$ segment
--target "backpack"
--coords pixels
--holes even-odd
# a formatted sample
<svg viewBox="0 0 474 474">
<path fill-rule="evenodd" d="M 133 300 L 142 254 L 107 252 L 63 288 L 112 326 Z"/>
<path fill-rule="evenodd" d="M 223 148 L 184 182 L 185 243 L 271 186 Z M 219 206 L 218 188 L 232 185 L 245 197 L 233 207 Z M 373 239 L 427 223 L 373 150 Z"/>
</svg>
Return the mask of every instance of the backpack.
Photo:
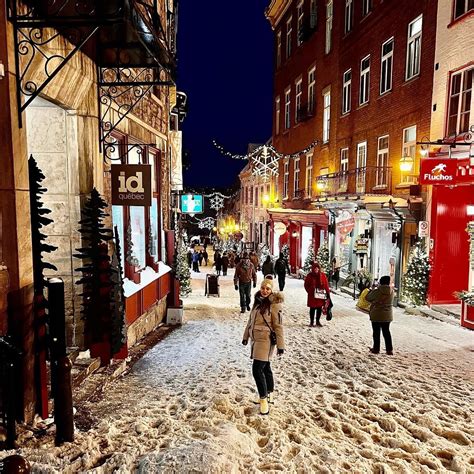
<svg viewBox="0 0 474 474">
<path fill-rule="evenodd" d="M 275 263 L 275 272 L 278 274 L 282 274 L 286 273 L 286 266 L 284 261 L 280 259 L 278 259 Z"/>
</svg>

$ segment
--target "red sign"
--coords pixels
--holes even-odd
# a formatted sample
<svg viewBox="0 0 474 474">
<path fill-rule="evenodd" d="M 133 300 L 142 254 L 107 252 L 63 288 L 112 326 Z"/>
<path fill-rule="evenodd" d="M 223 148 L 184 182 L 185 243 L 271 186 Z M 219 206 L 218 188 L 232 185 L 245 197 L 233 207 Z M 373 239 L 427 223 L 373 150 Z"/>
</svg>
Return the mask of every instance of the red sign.
<svg viewBox="0 0 474 474">
<path fill-rule="evenodd" d="M 453 159 L 426 158 L 421 160 L 420 184 L 437 185 L 455 185 L 457 181 L 457 160 Z"/>
</svg>

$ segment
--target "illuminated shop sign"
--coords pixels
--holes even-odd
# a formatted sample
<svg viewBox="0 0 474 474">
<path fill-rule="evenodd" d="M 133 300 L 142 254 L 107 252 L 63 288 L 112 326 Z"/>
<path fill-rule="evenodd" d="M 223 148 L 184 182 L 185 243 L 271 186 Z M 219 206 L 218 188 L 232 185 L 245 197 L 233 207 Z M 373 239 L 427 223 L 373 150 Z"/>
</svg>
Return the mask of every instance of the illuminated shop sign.
<svg viewBox="0 0 474 474">
<path fill-rule="evenodd" d="M 181 196 L 181 212 L 187 214 L 196 214 L 203 213 L 203 196 L 194 194 L 187 194 Z"/>
<path fill-rule="evenodd" d="M 456 184 L 457 164 L 457 160 L 453 159 L 446 159 L 430 158 L 421 160 L 420 184 L 441 185 L 452 185 Z"/>
<path fill-rule="evenodd" d="M 112 199 L 112 205 L 127 206 L 151 206 L 151 165 L 132 165 L 112 164 L 111 169 Z"/>
</svg>

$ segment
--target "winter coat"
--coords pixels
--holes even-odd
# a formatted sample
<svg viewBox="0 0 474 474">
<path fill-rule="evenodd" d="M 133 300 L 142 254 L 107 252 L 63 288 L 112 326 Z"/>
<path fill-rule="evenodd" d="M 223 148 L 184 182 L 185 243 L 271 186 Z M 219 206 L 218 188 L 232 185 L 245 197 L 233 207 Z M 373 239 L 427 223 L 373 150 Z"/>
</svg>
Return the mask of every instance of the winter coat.
<svg viewBox="0 0 474 474">
<path fill-rule="evenodd" d="M 371 303 L 369 315 L 370 315 L 370 320 L 374 322 L 391 322 L 393 319 L 393 299 L 394 295 L 392 289 L 387 285 L 380 285 L 379 287 L 370 291 L 366 296 L 366 300 Z"/>
<path fill-rule="evenodd" d="M 229 261 L 228 257 L 226 256 L 222 256 L 222 266 L 224 271 L 226 271 L 228 267 Z"/>
<path fill-rule="evenodd" d="M 270 361 L 272 357 L 275 347 L 271 345 L 270 336 L 271 329 L 276 333 L 277 345 L 277 349 L 284 349 L 284 339 L 282 313 L 282 304 L 284 300 L 283 295 L 279 292 L 270 294 L 269 298 L 270 302 L 270 309 L 265 311 L 263 315 L 260 311 L 260 306 L 255 304 L 250 314 L 248 322 L 243 335 L 243 340 L 251 339 L 251 358 L 260 361 Z M 256 298 L 260 296 L 260 292 L 256 292 Z"/>
<path fill-rule="evenodd" d="M 276 260 L 274 268 L 276 274 L 280 276 L 282 276 L 286 275 L 287 270 L 289 275 L 291 273 L 288 264 L 288 262 L 284 259 L 280 259 L 280 258 Z"/>
<path fill-rule="evenodd" d="M 264 277 L 267 275 L 275 275 L 273 262 L 269 261 L 271 262 L 264 262 L 262 266 L 262 272 Z"/>
<path fill-rule="evenodd" d="M 251 262 L 249 258 L 243 258 L 237 265 L 235 269 L 234 280 L 234 284 L 236 285 L 239 283 L 250 283 L 252 280 L 256 285 L 257 278 L 255 268 Z"/>
<path fill-rule="evenodd" d="M 216 271 L 221 271 L 222 267 L 222 257 L 220 255 L 216 255 L 214 260 Z"/>
<path fill-rule="evenodd" d="M 255 254 L 250 256 L 250 260 L 254 266 L 256 270 L 259 268 L 259 258 Z"/>
<path fill-rule="evenodd" d="M 193 253 L 192 257 L 192 261 L 195 263 L 198 263 L 199 261 L 199 253 L 195 252 L 197 253 Z"/>
<path fill-rule="evenodd" d="M 330 294 L 329 284 L 326 275 L 322 272 L 320 272 L 320 285 L 317 287 L 317 275 L 311 271 L 306 277 L 304 283 L 304 288 L 308 294 L 307 301 L 307 306 L 311 308 L 321 308 L 325 305 L 326 299 L 315 298 L 314 294 L 316 289 L 317 288 L 322 290 L 325 291 L 326 295 Z"/>
</svg>

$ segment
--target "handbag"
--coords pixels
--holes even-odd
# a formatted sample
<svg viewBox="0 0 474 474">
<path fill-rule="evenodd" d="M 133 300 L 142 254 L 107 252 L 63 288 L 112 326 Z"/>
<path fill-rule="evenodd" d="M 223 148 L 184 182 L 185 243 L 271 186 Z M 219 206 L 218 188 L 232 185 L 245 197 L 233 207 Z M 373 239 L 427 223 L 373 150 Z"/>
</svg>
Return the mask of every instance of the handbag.
<svg viewBox="0 0 474 474">
<path fill-rule="evenodd" d="M 277 344 L 277 339 L 276 332 L 272 330 L 272 329 L 267 322 L 265 318 L 262 313 L 262 317 L 265 323 L 270 330 L 270 341 L 272 346 L 276 346 Z"/>
<path fill-rule="evenodd" d="M 325 289 L 315 288 L 314 293 L 314 298 L 317 299 L 325 300 L 327 299 L 327 295 Z"/>
</svg>

